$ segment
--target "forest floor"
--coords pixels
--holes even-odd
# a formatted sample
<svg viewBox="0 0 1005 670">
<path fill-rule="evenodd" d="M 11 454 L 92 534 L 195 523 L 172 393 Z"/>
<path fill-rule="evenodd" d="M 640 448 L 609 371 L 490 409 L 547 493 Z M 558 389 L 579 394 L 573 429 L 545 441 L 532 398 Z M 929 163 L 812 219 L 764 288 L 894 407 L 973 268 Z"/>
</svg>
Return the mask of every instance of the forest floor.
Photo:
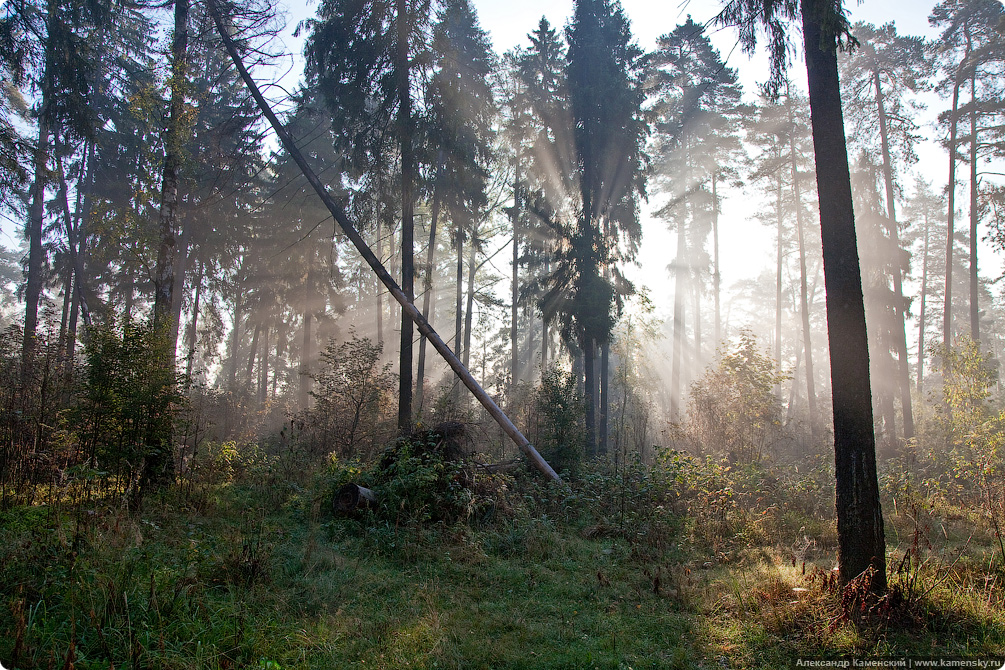
<svg viewBox="0 0 1005 670">
<path fill-rule="evenodd" d="M 833 521 L 792 517 L 780 523 L 782 503 L 762 500 L 761 508 L 719 519 L 668 514 L 663 524 L 639 523 L 633 501 L 611 489 L 607 516 L 592 515 L 597 488 L 544 486 L 529 476 L 509 481 L 508 502 L 464 522 L 397 521 L 371 514 L 343 520 L 325 513 L 323 500 L 306 489 L 278 490 L 276 483 L 223 483 L 148 496 L 140 513 L 97 495 L 0 512 L 0 666 L 7 668 L 272 668 L 806 668 L 799 661 L 920 659 L 990 659 L 1005 657 L 1004 571 L 993 536 L 964 522 L 902 509 L 886 500 L 891 591 L 878 601 L 836 586 Z"/>
</svg>

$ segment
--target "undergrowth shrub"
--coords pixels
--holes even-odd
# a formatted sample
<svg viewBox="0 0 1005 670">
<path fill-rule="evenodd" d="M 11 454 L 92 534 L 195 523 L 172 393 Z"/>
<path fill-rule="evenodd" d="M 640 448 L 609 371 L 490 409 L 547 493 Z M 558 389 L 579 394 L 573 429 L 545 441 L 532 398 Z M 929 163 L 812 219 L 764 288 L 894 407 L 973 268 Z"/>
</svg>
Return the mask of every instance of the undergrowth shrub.
<svg viewBox="0 0 1005 670">
<path fill-rule="evenodd" d="M 320 369 L 314 376 L 315 386 L 311 393 L 315 401 L 314 407 L 299 414 L 294 420 L 302 427 L 298 439 L 308 444 L 309 451 L 316 455 L 335 453 L 344 458 L 358 456 L 365 458 L 373 455 L 393 434 L 392 418 L 388 408 L 394 406 L 390 399 L 394 388 L 395 377 L 390 370 L 390 364 L 380 365 L 383 346 L 353 333 L 348 341 L 338 343 L 332 340 L 321 354 Z"/>
<path fill-rule="evenodd" d="M 536 441 L 535 446 L 549 464 L 558 472 L 575 470 L 583 458 L 583 445 L 585 438 L 585 408 L 583 396 L 579 391 L 576 375 L 557 366 L 553 366 L 544 371 L 540 384 L 533 394 L 531 428 Z"/>
</svg>

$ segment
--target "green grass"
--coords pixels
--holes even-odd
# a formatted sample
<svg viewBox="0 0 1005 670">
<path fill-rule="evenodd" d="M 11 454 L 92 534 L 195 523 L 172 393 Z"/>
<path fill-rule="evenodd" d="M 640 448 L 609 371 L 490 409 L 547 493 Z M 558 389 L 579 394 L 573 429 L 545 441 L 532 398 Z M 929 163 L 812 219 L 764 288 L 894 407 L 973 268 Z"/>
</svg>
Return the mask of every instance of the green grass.
<svg viewBox="0 0 1005 670">
<path fill-rule="evenodd" d="M 903 602 L 884 615 L 861 618 L 842 609 L 840 594 L 819 579 L 834 564 L 833 525 L 782 505 L 733 509 L 717 518 L 718 535 L 698 517 L 667 516 L 659 529 L 650 518 L 605 516 L 603 501 L 588 489 L 561 492 L 543 489 L 487 522 L 424 525 L 378 518 L 346 520 L 326 518 L 299 501 L 257 509 L 262 492 L 254 487 L 227 485 L 213 488 L 196 510 L 170 491 L 133 514 L 98 500 L 64 508 L 25 507 L 0 514 L 0 663 L 7 668 L 379 668 L 788 668 L 796 657 L 1005 654 L 1005 610 L 1001 596 L 1002 567 L 992 560 L 993 545 L 955 526 L 927 528 L 921 561 L 890 579 L 896 585 L 916 577 Z M 895 566 L 909 548 L 916 528 L 908 517 L 890 515 L 891 565 Z"/>
</svg>

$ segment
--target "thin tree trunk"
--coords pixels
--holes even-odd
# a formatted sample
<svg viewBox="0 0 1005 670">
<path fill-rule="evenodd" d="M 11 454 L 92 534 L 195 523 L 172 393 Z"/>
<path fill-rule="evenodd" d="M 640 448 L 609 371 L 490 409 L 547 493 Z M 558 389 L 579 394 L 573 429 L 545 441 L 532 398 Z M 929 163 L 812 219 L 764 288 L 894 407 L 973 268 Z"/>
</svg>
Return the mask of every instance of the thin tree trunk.
<svg viewBox="0 0 1005 670">
<path fill-rule="evenodd" d="M 472 238 L 469 246 L 468 285 L 466 299 L 466 305 L 464 321 L 464 341 L 462 362 L 465 367 L 469 367 L 471 347 L 475 285 L 476 265 L 476 254 L 477 246 L 476 242 L 478 231 L 474 225 L 472 227 Z"/>
<path fill-rule="evenodd" d="M 464 353 L 463 348 L 463 245 L 464 240 L 462 226 L 456 222 L 455 241 L 457 256 L 455 282 L 455 328 L 454 353 L 458 358 L 462 358 Z"/>
<path fill-rule="evenodd" d="M 436 235 L 440 206 L 439 183 L 443 166 L 443 151 L 441 147 L 437 154 L 437 169 L 434 181 L 431 210 L 431 216 L 424 282 L 424 290 L 422 316 L 428 321 L 432 321 L 433 301 L 433 282 Z M 419 345 L 416 385 L 415 404 L 417 412 L 421 413 L 423 405 L 425 370 L 426 338 L 420 338 Z"/>
<path fill-rule="evenodd" d="M 269 369 L 269 363 L 271 350 L 270 346 L 271 324 L 267 323 L 263 326 L 262 342 L 261 351 L 259 355 L 259 378 L 257 391 L 258 401 L 260 405 L 264 405 L 267 399 L 268 391 Z"/>
<path fill-rule="evenodd" d="M 681 420 L 681 368 L 683 361 L 684 329 L 685 325 L 684 320 L 685 267 L 687 252 L 685 226 L 685 222 L 681 219 L 678 223 L 677 253 L 675 264 L 673 323 L 673 347 L 670 392 L 671 396 L 671 421 L 677 421 Z"/>
<path fill-rule="evenodd" d="M 376 317 L 377 339 L 378 345 L 382 348 L 384 344 L 383 323 L 383 294 L 384 288 L 378 280 L 376 283 Z M 381 220 L 378 216 L 376 226 L 376 240 L 378 253 L 382 253 L 383 243 L 381 239 Z"/>
<path fill-rule="evenodd" d="M 819 438 L 819 420 L 815 389 L 815 375 L 813 362 L 812 343 L 809 308 L 809 297 L 805 238 L 802 214 L 802 199 L 795 141 L 795 129 L 794 106 L 791 96 L 787 96 L 787 111 L 790 130 L 789 135 L 790 180 L 792 185 L 796 224 L 800 271 L 800 310 L 803 350 L 805 357 L 805 377 L 807 392 L 807 399 L 810 422 L 811 438 L 815 444 Z"/>
<path fill-rule="evenodd" d="M 249 356 L 244 376 L 244 384 L 246 388 L 250 390 L 254 368 L 254 364 L 258 348 L 262 327 L 261 323 L 257 323 L 255 328 L 251 344 Z"/>
<path fill-rule="evenodd" d="M 238 360 L 238 349 L 240 341 L 241 297 L 240 287 L 235 283 L 233 299 L 234 303 L 233 318 L 233 324 L 231 333 L 230 354 L 230 359 L 228 367 L 228 384 L 231 391 L 235 390 L 237 380 Z"/>
<path fill-rule="evenodd" d="M 596 344 L 589 336 L 585 336 L 582 343 L 583 351 L 584 375 L 584 392 L 586 431 L 586 445 L 587 455 L 591 457 L 596 456 L 597 452 L 596 410 L 597 388 L 596 359 Z"/>
<path fill-rule="evenodd" d="M 172 289 L 172 300 L 171 339 L 176 342 L 179 338 L 185 283 L 188 265 L 193 223 L 190 216 L 182 216 L 182 230 L 175 252 L 175 264 L 173 272 L 174 282 Z"/>
<path fill-rule="evenodd" d="M 401 261 L 402 279 L 401 288 L 408 302 L 414 302 L 414 268 L 413 251 L 414 217 L 413 187 L 415 178 L 414 169 L 412 101 L 410 91 L 409 44 L 411 22 L 408 16 L 406 0 L 396 0 L 397 45 L 395 63 L 397 77 L 399 138 L 401 157 L 402 201 L 402 220 Z M 398 428 L 401 433 L 410 433 L 412 425 L 412 389 L 413 385 L 412 356 L 414 326 L 412 321 L 402 309 L 400 347 Z"/>
<path fill-rule="evenodd" d="M 542 349 L 541 358 L 542 374 L 547 370 L 549 359 L 549 327 L 547 318 L 542 316 Z"/>
<path fill-rule="evenodd" d="M 310 366 L 312 351 L 311 345 L 312 341 L 311 327 L 312 319 L 312 314 L 309 308 L 304 310 L 303 319 L 303 325 L 299 382 L 299 406 L 301 410 L 308 409 L 312 382 Z"/>
<path fill-rule="evenodd" d="M 721 343 L 721 273 L 719 251 L 719 230 L 718 226 L 720 209 L 717 191 L 717 184 L 718 172 L 713 170 L 712 179 L 712 203 L 713 209 L 712 224 L 713 246 L 713 286 L 715 315 L 714 330 L 714 347 L 719 347 Z"/>
<path fill-rule="evenodd" d="M 519 170 L 518 167 L 514 180 L 514 201 L 511 219 L 513 228 L 512 255 L 511 306 L 511 320 L 510 329 L 511 353 L 510 398 L 513 398 L 518 382 L 518 368 L 519 364 L 518 351 L 518 309 L 519 287 L 519 218 L 521 212 Z"/>
<path fill-rule="evenodd" d="M 783 238 L 783 223 L 784 217 L 783 198 L 783 188 L 781 171 L 776 172 L 776 207 L 777 219 L 776 242 L 776 284 L 775 307 L 774 354 L 775 366 L 781 369 L 782 301 Z M 781 381 L 775 383 L 775 396 L 781 403 Z"/>
<path fill-rule="evenodd" d="M 186 372 L 186 379 L 190 380 L 192 375 L 197 342 L 197 332 L 202 286 L 204 278 L 205 264 L 200 261 L 195 289 L 193 311 L 187 335 Z"/>
<path fill-rule="evenodd" d="M 28 238 L 29 242 L 28 271 L 25 293 L 25 314 L 22 351 L 22 380 L 25 384 L 32 376 L 35 353 L 39 306 L 43 285 L 42 275 L 44 256 L 42 241 L 45 204 L 45 192 L 50 132 L 45 112 L 48 102 L 43 100 L 43 111 L 39 116 L 37 144 L 35 154 L 35 175 L 31 190 L 31 202 L 28 213 Z M 50 97 L 49 86 L 45 86 L 43 96 Z M 48 81 L 50 67 L 47 60 L 46 77 Z"/>
<path fill-rule="evenodd" d="M 610 343 L 605 341 L 601 346 L 599 378 L 600 393 L 599 412 L 599 428 L 598 451 L 599 455 L 606 455 L 608 451 L 609 429 L 609 375 Z"/>
<path fill-rule="evenodd" d="M 898 255 L 893 264 L 893 282 L 896 322 L 894 328 L 895 343 L 898 359 L 898 377 L 903 423 L 904 440 L 909 440 L 914 437 L 915 431 L 913 415 L 909 366 L 906 337 L 906 318 L 905 314 L 906 302 L 904 298 L 900 259 Z M 889 144 L 888 120 L 885 109 L 884 100 L 878 69 L 874 69 L 873 77 L 878 109 L 888 222 L 894 250 L 899 254 L 901 247 L 899 236 L 899 225 L 896 218 L 892 162 Z"/>
<path fill-rule="evenodd" d="M 953 90 L 951 115 L 949 120 L 950 126 L 950 134 L 948 150 L 949 154 L 948 203 L 946 254 L 946 271 L 943 316 L 943 343 L 946 348 L 952 345 L 952 284 L 955 212 L 956 162 L 960 81 L 957 75 Z"/>
<path fill-rule="evenodd" d="M 925 360 L 925 344 L 928 274 L 929 259 L 930 229 L 929 213 L 926 208 L 924 219 L 924 238 L 922 262 L 922 273 L 920 289 L 920 295 L 918 349 L 917 391 L 920 398 L 923 391 L 924 368 Z"/>
<path fill-rule="evenodd" d="M 800 0 L 820 210 L 832 383 L 835 449 L 836 503 L 839 551 L 838 562 L 841 583 L 845 583 L 872 569 L 871 589 L 884 592 L 886 586 L 885 542 L 877 476 L 867 336 L 860 267 L 858 256 L 851 189 L 838 76 L 836 35 L 824 33 L 822 25 L 833 25 L 827 16 L 834 9 L 831 0 Z"/>
<path fill-rule="evenodd" d="M 980 328 L 978 262 L 977 254 L 978 240 L 978 220 L 979 216 L 978 199 L 978 172 L 977 168 L 978 154 L 978 137 L 976 101 L 976 67 L 971 74 L 971 100 L 970 123 L 971 144 L 970 151 L 970 216 L 969 273 L 971 337 L 976 344 L 980 345 Z"/>
</svg>

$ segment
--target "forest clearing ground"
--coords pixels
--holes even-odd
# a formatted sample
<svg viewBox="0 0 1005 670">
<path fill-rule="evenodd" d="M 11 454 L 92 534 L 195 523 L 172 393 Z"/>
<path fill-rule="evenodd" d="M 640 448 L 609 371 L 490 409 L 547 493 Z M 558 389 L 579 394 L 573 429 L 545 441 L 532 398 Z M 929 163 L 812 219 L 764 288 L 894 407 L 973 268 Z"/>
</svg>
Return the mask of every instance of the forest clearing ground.
<svg viewBox="0 0 1005 670">
<path fill-rule="evenodd" d="M 620 529 L 615 518 L 590 518 L 574 499 L 588 495 L 575 487 L 534 505 L 525 498 L 512 514 L 487 521 L 448 523 L 393 522 L 373 516 L 344 519 L 322 514 L 306 495 L 263 508 L 269 497 L 260 485 L 207 485 L 194 497 L 170 490 L 148 501 L 140 514 L 91 499 L 9 510 L 0 517 L 3 606 L 0 610 L 0 661 L 6 667 L 301 668 L 784 668 L 801 658 L 1005 655 L 1005 616 L 1000 589 L 1002 571 L 989 536 L 963 532 L 963 521 L 947 521 L 918 548 L 925 561 L 903 567 L 916 521 L 889 509 L 890 565 L 903 571 L 892 584 L 918 579 L 901 593 L 917 601 L 867 616 L 842 607 L 842 594 L 828 581 L 834 557 L 826 521 L 820 539 L 763 533 L 767 514 L 738 514 L 727 520 L 731 535 L 712 535 L 685 518 L 658 535 L 632 518 Z"/>
</svg>

